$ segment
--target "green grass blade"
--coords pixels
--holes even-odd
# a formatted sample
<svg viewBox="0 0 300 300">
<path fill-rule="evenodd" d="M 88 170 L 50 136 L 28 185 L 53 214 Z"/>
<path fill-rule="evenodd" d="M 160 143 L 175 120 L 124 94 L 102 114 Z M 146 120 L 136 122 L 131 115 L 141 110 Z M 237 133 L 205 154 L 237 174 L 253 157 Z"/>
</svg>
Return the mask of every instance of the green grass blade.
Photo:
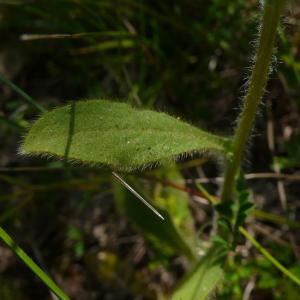
<svg viewBox="0 0 300 300">
<path fill-rule="evenodd" d="M 44 107 L 43 107 L 36 101 L 30 96 L 26 93 L 20 88 L 12 82 L 0 74 L 0 81 L 1 81 L 8 86 L 13 90 L 19 94 L 27 102 L 38 110 L 43 113 L 47 111 Z"/>
<path fill-rule="evenodd" d="M 239 227 L 239 231 L 249 240 L 256 249 L 262 253 L 264 257 L 268 260 L 278 269 L 290 279 L 299 286 L 300 286 L 300 278 L 299 278 L 296 276 L 280 263 L 276 258 L 272 256 L 272 254 L 268 251 L 251 235 L 242 227 Z"/>
<path fill-rule="evenodd" d="M 0 227 L 0 237 L 3 241 L 24 263 L 25 264 L 32 270 L 32 272 L 36 274 L 40 279 L 58 298 L 62 300 L 68 300 L 70 299 L 56 284 L 31 258 L 18 246 L 2 227 Z"/>
<path fill-rule="evenodd" d="M 43 114 L 41 118 L 36 121 L 28 133 L 21 148 L 21 152 L 25 154 L 46 154 L 92 164 L 105 164 L 122 171 L 129 171 L 158 163 L 170 162 L 179 157 L 185 157 L 197 152 L 205 152 L 225 154 L 228 140 L 192 126 L 166 114 L 153 111 L 136 109 L 127 104 L 102 100 L 90 100 L 73 103 Z"/>
<path fill-rule="evenodd" d="M 272 222 L 273 223 L 282 225 L 286 224 L 287 225 L 291 228 L 300 229 L 300 222 L 292 220 L 290 220 L 286 218 L 276 214 L 264 211 L 259 210 L 255 209 L 257 210 L 253 210 L 253 214 L 256 218 Z"/>
<path fill-rule="evenodd" d="M 24 130 L 24 127 L 19 124 L 16 122 L 12 120 L 7 117 L 0 115 L 0 123 L 3 123 L 4 124 L 9 128 L 17 132 L 22 132 L 20 131 Z"/>
</svg>

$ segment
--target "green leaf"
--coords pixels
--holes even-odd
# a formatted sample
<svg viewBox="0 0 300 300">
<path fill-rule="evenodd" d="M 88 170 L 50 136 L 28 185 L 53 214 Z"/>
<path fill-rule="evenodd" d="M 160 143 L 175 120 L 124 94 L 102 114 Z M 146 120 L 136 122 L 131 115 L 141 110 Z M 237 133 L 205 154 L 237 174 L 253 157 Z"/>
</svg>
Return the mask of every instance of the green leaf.
<svg viewBox="0 0 300 300">
<path fill-rule="evenodd" d="M 231 245 L 230 246 L 229 242 L 224 239 L 219 235 L 215 235 L 212 237 L 212 241 L 214 244 L 224 248 L 224 250 L 229 250 Z"/>
<path fill-rule="evenodd" d="M 215 290 L 217 286 L 223 278 L 223 271 L 221 265 L 221 259 L 225 253 L 222 251 L 220 252 L 218 248 L 212 248 L 208 253 L 201 261 L 195 269 L 187 278 L 179 288 L 175 292 L 172 297 L 172 300 L 204 300 L 208 299 Z"/>
<path fill-rule="evenodd" d="M 170 185 L 174 182 L 184 181 L 184 178 L 178 169 L 178 168 L 175 164 L 167 167 L 161 168 L 151 172 L 156 180 L 152 185 L 147 185 L 148 187 L 143 186 L 143 191 L 147 191 L 153 201 L 153 203 L 163 210 L 167 211 L 174 225 L 181 236 L 192 249 L 196 249 L 199 245 L 199 232 L 196 231 L 194 221 L 190 207 L 190 201 L 189 194 L 186 192 L 175 188 Z"/>
<path fill-rule="evenodd" d="M 216 210 L 221 216 L 226 217 L 229 221 L 234 215 L 233 208 L 233 204 L 230 202 L 221 202 L 223 203 L 219 203 L 214 206 Z"/>
<path fill-rule="evenodd" d="M 128 104 L 99 100 L 91 100 L 87 101 L 81 101 L 55 109 L 42 115 L 33 125 L 26 136 L 21 147 L 21 152 L 25 154 L 44 154 L 52 156 L 65 157 L 77 161 L 92 164 L 105 164 L 119 170 L 128 171 L 155 163 L 168 161 L 178 157 L 190 155 L 196 152 L 225 152 L 229 140 L 206 132 L 163 113 L 146 110 L 135 109 Z"/>
<path fill-rule="evenodd" d="M 240 174 L 239 178 L 238 178 L 236 186 L 236 190 L 238 198 L 238 203 L 237 201 L 235 206 L 236 212 L 236 214 L 234 228 L 235 232 L 238 232 L 240 225 L 241 227 L 244 223 L 251 210 L 254 206 L 254 204 L 251 200 L 251 194 L 247 187 L 246 181 L 244 175 L 245 174 Z M 234 235 L 237 239 L 238 235 L 238 234 Z"/>
<path fill-rule="evenodd" d="M 133 195 L 132 193 L 127 190 L 117 182 L 113 186 L 115 198 L 118 208 L 129 217 L 146 236 L 151 241 L 157 241 L 166 247 L 168 247 L 175 253 L 179 253 L 184 255 L 191 259 L 194 259 L 194 255 L 193 251 L 180 234 L 167 211 L 161 209 L 155 206 L 155 207 L 164 218 L 164 221 L 159 218 Z M 137 190 L 139 190 L 133 182 L 126 178 L 126 180 L 131 186 Z"/>
</svg>

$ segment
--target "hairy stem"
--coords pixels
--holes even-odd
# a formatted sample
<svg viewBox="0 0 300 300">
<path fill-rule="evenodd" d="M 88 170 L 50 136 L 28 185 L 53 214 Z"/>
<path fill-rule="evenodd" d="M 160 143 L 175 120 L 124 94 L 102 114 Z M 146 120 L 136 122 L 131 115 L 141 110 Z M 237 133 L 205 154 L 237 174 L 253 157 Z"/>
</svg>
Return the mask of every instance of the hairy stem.
<svg viewBox="0 0 300 300">
<path fill-rule="evenodd" d="M 268 77 L 275 38 L 276 36 L 276 30 L 280 19 L 280 15 L 284 5 L 285 0 L 265 0 L 263 9 L 262 26 L 260 30 L 260 34 L 257 52 L 255 58 L 255 62 L 250 79 L 247 94 L 246 94 L 242 110 L 235 132 L 232 143 L 232 154 L 227 163 L 222 193 L 221 197 L 222 201 L 232 201 L 235 181 L 240 169 L 241 159 L 251 132 L 259 104 L 261 100 Z"/>
</svg>

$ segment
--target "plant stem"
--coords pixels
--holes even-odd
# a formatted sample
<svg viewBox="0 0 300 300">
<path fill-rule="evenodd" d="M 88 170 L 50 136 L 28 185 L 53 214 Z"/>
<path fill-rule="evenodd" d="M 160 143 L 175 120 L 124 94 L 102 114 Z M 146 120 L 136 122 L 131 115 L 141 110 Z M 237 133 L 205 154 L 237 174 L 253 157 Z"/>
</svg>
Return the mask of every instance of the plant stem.
<svg viewBox="0 0 300 300">
<path fill-rule="evenodd" d="M 40 278 L 40 280 L 44 282 L 45 284 L 59 299 L 64 300 L 68 300 L 70 299 L 56 284 L 31 258 L 19 247 L 2 227 L 0 227 L 0 239 L 21 259 L 32 271 L 34 273 Z"/>
<path fill-rule="evenodd" d="M 268 77 L 275 38 L 276 36 L 276 30 L 280 19 L 280 15 L 284 5 L 285 0 L 265 0 L 264 4 L 262 22 L 260 33 L 258 48 L 255 58 L 255 62 L 250 79 L 247 94 L 246 94 L 242 110 L 235 132 L 232 142 L 232 154 L 228 159 L 225 172 L 223 188 L 221 197 L 222 201 L 232 201 L 235 181 L 239 171 L 242 157 L 244 151 L 252 129 L 258 106 L 261 100 Z"/>
<path fill-rule="evenodd" d="M 291 272 L 280 263 L 277 259 L 272 256 L 270 252 L 265 249 L 259 242 L 242 227 L 239 227 L 239 231 L 251 242 L 253 246 L 259 250 L 267 260 L 268 260 L 278 269 L 288 277 L 299 286 L 300 286 L 300 279 Z"/>
</svg>

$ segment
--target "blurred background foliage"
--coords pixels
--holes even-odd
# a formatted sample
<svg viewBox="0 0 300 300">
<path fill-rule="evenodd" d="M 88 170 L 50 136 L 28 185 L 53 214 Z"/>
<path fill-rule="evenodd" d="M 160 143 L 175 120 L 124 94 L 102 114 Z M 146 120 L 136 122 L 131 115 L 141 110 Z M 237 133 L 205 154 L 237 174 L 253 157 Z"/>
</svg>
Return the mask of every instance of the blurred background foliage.
<svg viewBox="0 0 300 300">
<path fill-rule="evenodd" d="M 96 98 L 123 99 L 135 105 L 168 112 L 217 133 L 230 134 L 243 92 L 257 32 L 258 1 L 227 0 L 193 1 L 70 0 L 34 1 L 0 1 L 0 76 L 13 82 L 47 109 L 75 100 Z M 58 283 L 74 299 L 165 299 L 195 263 L 195 259 L 203 254 L 214 228 L 212 210 L 193 181 L 218 176 L 219 166 L 198 156 L 189 162 L 182 162 L 176 166 L 129 176 L 125 179 L 158 208 L 168 221 L 163 223 L 111 178 L 109 170 L 70 166 L 62 162 L 18 156 L 18 146 L 26 128 L 40 114 L 8 85 L 0 82 L 0 154 L 0 222 L 31 255 Z M 300 275 L 299 253 L 300 245 L 299 226 L 300 198 L 299 176 L 300 166 L 300 6 L 295 0 L 288 7 L 284 21 L 279 31 L 279 40 L 274 67 L 266 97 L 248 155 L 249 161 L 245 167 L 252 177 L 248 184 L 253 189 L 256 208 L 266 213 L 254 214 L 246 223 L 259 240 L 289 268 Z M 218 299 L 298 299 L 299 290 L 279 273 L 247 243 L 241 240 L 237 255 L 231 258 L 226 271 L 225 280 L 218 291 Z M 0 299 L 53 299 L 45 287 L 1 244 L 0 249 Z M 258 179 L 254 174 L 265 172 L 282 173 L 294 176 L 276 180 L 268 178 Z M 214 195 L 218 190 L 218 182 L 214 179 L 204 186 Z"/>
</svg>

